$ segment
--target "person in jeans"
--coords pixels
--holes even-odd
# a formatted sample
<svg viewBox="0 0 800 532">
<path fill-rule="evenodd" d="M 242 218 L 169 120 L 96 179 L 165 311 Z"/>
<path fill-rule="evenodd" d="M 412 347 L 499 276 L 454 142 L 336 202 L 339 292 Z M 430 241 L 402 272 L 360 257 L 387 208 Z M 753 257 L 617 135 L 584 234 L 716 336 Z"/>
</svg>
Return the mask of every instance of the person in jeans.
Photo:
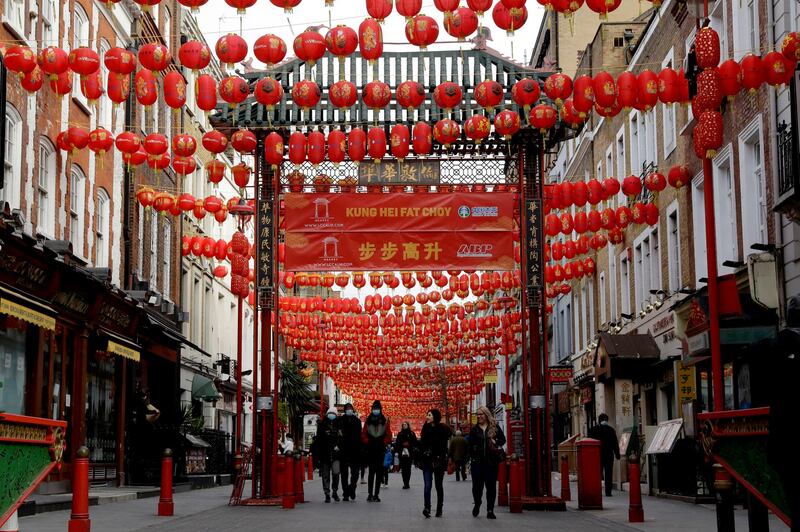
<svg viewBox="0 0 800 532">
<path fill-rule="evenodd" d="M 448 441 L 452 435 L 452 431 L 449 426 L 441 422 L 442 415 L 438 409 L 431 409 L 426 416 L 426 421 L 422 429 L 419 444 L 421 466 L 423 470 L 424 486 L 424 506 L 423 515 L 429 519 L 431 512 L 431 494 L 432 484 L 436 484 L 437 502 L 436 517 L 442 517 L 444 496 L 443 479 L 447 468 L 448 452 Z"/>
<path fill-rule="evenodd" d="M 496 519 L 494 508 L 497 486 L 497 479 L 499 464 L 504 458 L 503 446 L 506 442 L 506 438 L 490 410 L 484 406 L 480 406 L 477 411 L 477 422 L 472 428 L 468 437 L 471 462 L 472 488 L 473 494 L 473 517 L 478 517 L 485 487 L 486 494 L 487 519 Z"/>
<path fill-rule="evenodd" d="M 371 413 L 367 418 L 362 429 L 362 441 L 366 448 L 366 458 L 369 469 L 368 478 L 368 494 L 367 502 L 380 502 L 379 496 L 384 466 L 383 466 L 386 448 L 392 442 L 392 436 L 389 419 L 383 415 L 381 401 L 375 400 L 372 406 Z"/>
<path fill-rule="evenodd" d="M 395 445 L 398 450 L 399 460 L 403 483 L 403 489 L 410 489 L 409 485 L 414 452 L 417 445 L 417 435 L 412 431 L 408 422 L 403 422 L 401 430 L 397 435 Z"/>
<path fill-rule="evenodd" d="M 344 415 L 337 419 L 341 433 L 340 455 L 341 465 L 341 477 L 343 496 L 343 501 L 355 500 L 356 496 L 355 492 L 358 481 L 358 477 L 362 462 L 362 448 L 361 435 L 362 425 L 351 403 L 347 403 L 344 408 Z"/>
</svg>

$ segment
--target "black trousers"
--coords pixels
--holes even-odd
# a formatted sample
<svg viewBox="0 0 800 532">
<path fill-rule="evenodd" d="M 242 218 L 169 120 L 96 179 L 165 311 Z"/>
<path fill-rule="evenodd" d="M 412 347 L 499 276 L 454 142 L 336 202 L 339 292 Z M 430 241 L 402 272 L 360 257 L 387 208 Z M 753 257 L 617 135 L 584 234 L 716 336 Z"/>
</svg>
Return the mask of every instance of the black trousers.
<svg viewBox="0 0 800 532">
<path fill-rule="evenodd" d="M 601 464 L 603 477 L 605 486 L 605 493 L 608 497 L 612 495 L 613 477 L 613 467 L 614 463 L 613 459 L 611 460 L 601 460 Z"/>
<path fill-rule="evenodd" d="M 404 486 L 409 486 L 411 473 L 412 469 L 412 461 L 410 457 L 401 457 L 400 462 L 401 472 Z"/>
<path fill-rule="evenodd" d="M 384 469 L 382 461 L 368 464 L 369 471 L 368 474 L 368 493 L 374 497 L 379 497 L 380 488 L 384 475 Z"/>
<path fill-rule="evenodd" d="M 466 465 L 466 460 L 460 460 L 455 462 L 455 471 L 456 481 L 467 480 Z"/>
<path fill-rule="evenodd" d="M 355 492 L 359 477 L 359 472 L 361 468 L 361 464 L 356 462 L 349 462 L 341 461 L 341 482 L 343 490 L 343 494 L 345 497 L 354 498 Z"/>
<path fill-rule="evenodd" d="M 492 464 L 473 461 L 471 464 L 472 488 L 474 505 L 481 506 L 484 488 L 486 492 L 486 503 L 487 511 L 493 511 L 496 497 L 497 487 L 498 466 Z"/>
</svg>

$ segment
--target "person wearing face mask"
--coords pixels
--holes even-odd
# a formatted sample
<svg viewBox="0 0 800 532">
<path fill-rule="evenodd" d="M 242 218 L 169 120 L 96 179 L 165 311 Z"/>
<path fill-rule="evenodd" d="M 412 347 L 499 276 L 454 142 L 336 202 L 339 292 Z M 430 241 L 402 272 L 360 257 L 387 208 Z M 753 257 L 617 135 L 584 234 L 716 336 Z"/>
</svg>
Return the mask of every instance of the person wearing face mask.
<svg viewBox="0 0 800 532">
<path fill-rule="evenodd" d="M 324 417 L 318 422 L 317 432 L 312 451 L 315 461 L 319 464 L 320 474 L 326 503 L 331 503 L 331 495 L 334 501 L 339 501 L 338 491 L 340 472 L 340 456 L 341 434 L 337 417 L 337 410 L 331 406 Z M 333 490 L 331 494 L 331 474 L 333 478 Z"/>
<path fill-rule="evenodd" d="M 609 418 L 607 414 L 601 413 L 598 417 L 598 424 L 591 428 L 588 433 L 588 437 L 595 439 L 600 441 L 601 464 L 605 487 L 605 495 L 609 497 L 612 496 L 614 458 L 620 459 L 619 445 L 616 432 L 608 423 Z"/>
<path fill-rule="evenodd" d="M 448 456 L 448 441 L 452 435 L 452 431 L 449 426 L 441 422 L 442 416 L 438 409 L 431 409 L 426 416 L 426 421 L 422 428 L 419 443 L 419 447 L 421 454 L 420 462 L 423 470 L 424 486 L 424 507 L 423 514 L 426 518 L 430 518 L 431 508 L 431 488 L 435 482 L 437 501 L 436 517 L 442 517 L 444 496 L 443 481 L 444 475 L 447 468 Z"/>
<path fill-rule="evenodd" d="M 363 443 L 366 447 L 366 458 L 369 469 L 368 478 L 368 502 L 380 502 L 379 496 L 381 481 L 383 474 L 383 465 L 386 447 L 392 442 L 392 435 L 389 420 L 382 412 L 381 402 L 377 400 L 373 402 L 371 412 L 364 424 L 361 435 Z"/>
<path fill-rule="evenodd" d="M 344 415 L 337 419 L 341 433 L 341 451 L 340 455 L 341 461 L 341 476 L 343 496 L 343 501 L 355 500 L 356 496 L 355 491 L 358 481 L 362 460 L 361 422 L 351 404 L 347 403 L 344 408 Z"/>
<path fill-rule="evenodd" d="M 486 493 L 487 519 L 496 519 L 494 511 L 499 463 L 506 459 L 503 447 L 507 440 L 502 430 L 498 425 L 492 412 L 485 406 L 480 406 L 476 413 L 476 423 L 471 429 L 468 437 L 471 468 L 473 499 L 474 504 L 472 513 L 473 517 L 478 517 L 483 496 L 484 488 Z"/>
<path fill-rule="evenodd" d="M 417 435 L 412 431 L 408 422 L 403 422 L 401 430 L 397 435 L 395 446 L 398 450 L 400 467 L 403 483 L 403 489 L 410 489 L 409 485 L 413 460 L 413 456 L 417 442 Z"/>
</svg>

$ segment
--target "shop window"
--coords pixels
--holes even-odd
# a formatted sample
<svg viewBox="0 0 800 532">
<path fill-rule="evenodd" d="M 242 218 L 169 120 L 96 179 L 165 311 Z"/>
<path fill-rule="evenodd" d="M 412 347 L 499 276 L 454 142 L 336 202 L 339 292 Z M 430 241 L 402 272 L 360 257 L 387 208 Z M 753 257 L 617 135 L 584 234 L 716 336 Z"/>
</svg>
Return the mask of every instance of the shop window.
<svg viewBox="0 0 800 532">
<path fill-rule="evenodd" d="M 0 410 L 12 414 L 25 414 L 26 368 L 26 332 L 28 328 L 27 324 L 15 318 L 0 313 Z"/>
<path fill-rule="evenodd" d="M 96 208 L 96 266 L 101 267 L 108 267 L 109 208 L 110 201 L 108 195 L 104 189 L 100 188 L 97 195 Z"/>
<path fill-rule="evenodd" d="M 56 153 L 51 141 L 42 135 L 40 142 L 39 151 L 39 162 L 37 196 L 37 232 L 51 238 L 55 238 L 55 214 L 56 192 L 55 187 L 57 170 L 56 165 Z"/>
</svg>

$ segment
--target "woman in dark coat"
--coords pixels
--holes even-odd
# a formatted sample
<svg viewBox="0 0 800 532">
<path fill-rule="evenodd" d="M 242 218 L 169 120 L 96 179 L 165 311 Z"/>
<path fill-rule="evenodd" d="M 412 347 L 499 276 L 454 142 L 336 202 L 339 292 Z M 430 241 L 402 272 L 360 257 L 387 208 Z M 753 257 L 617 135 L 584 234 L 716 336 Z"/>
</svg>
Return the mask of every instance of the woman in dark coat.
<svg viewBox="0 0 800 532">
<path fill-rule="evenodd" d="M 403 422 L 401 430 L 397 435 L 395 443 L 395 447 L 396 451 L 399 455 L 400 466 L 403 482 L 403 489 L 410 489 L 409 485 L 412 465 L 412 459 L 417 443 L 417 435 L 411 430 L 408 422 Z"/>
<path fill-rule="evenodd" d="M 423 514 L 426 518 L 430 518 L 431 508 L 431 486 L 435 482 L 437 497 L 437 504 L 436 517 L 442 517 L 444 495 L 443 484 L 444 475 L 447 468 L 448 454 L 448 442 L 453 433 L 450 427 L 441 422 L 442 415 L 438 409 L 431 409 L 426 416 L 426 422 L 423 427 L 418 445 L 419 449 L 421 466 L 423 470 L 424 484 L 424 507 Z"/>
<path fill-rule="evenodd" d="M 392 442 L 392 435 L 389 420 L 382 413 L 381 402 L 377 400 L 373 402 L 371 413 L 367 417 L 362 430 L 362 441 L 366 448 L 366 458 L 369 469 L 368 484 L 369 495 L 366 502 L 380 502 L 379 496 L 381 481 L 383 477 L 383 465 L 387 446 Z"/>
<path fill-rule="evenodd" d="M 495 502 L 499 462 L 505 457 L 502 448 L 506 444 L 506 439 L 489 408 L 482 406 L 477 409 L 477 422 L 472 428 L 468 437 L 471 461 L 472 488 L 474 505 L 472 513 L 474 517 L 479 516 L 484 487 L 486 492 L 487 519 L 497 519 L 493 511 Z"/>
</svg>

